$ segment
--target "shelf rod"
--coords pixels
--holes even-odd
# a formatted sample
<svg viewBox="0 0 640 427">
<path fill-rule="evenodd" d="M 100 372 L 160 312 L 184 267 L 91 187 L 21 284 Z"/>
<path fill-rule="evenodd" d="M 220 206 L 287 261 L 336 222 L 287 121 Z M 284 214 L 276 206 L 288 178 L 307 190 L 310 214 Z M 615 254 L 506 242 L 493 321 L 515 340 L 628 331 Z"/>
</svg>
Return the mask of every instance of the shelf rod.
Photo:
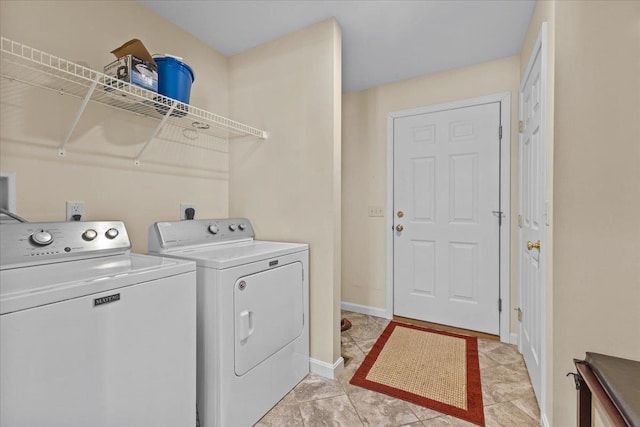
<svg viewBox="0 0 640 427">
<path fill-rule="evenodd" d="M 92 84 L 84 98 L 80 107 L 68 132 L 67 133 L 63 142 L 59 148 L 59 155 L 64 157 L 65 153 L 65 147 L 67 143 L 70 139 L 84 112 L 98 83 L 99 79 L 99 75 L 97 75 L 96 78 Z"/>
<path fill-rule="evenodd" d="M 168 119 L 171 115 L 174 109 L 178 102 L 173 102 L 169 110 L 160 122 L 152 134 L 149 138 L 145 143 L 136 157 L 133 163 L 137 166 L 140 165 L 140 159 L 143 153 L 147 148 L 148 146 L 157 135 L 165 124 Z"/>
</svg>

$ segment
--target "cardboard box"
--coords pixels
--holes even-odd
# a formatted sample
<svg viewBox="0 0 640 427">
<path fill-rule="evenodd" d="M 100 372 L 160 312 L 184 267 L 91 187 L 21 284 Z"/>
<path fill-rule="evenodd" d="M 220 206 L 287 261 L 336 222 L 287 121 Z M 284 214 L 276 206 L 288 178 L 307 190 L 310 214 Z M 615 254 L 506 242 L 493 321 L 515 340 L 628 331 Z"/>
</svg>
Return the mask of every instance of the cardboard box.
<svg viewBox="0 0 640 427">
<path fill-rule="evenodd" d="M 132 55 L 127 55 L 111 63 L 104 67 L 104 74 L 118 79 L 131 84 L 136 85 L 155 92 L 158 92 L 158 78 L 157 67 Z"/>
<path fill-rule="evenodd" d="M 132 39 L 113 51 L 112 52 L 118 59 L 104 67 L 104 73 L 107 75 L 137 86 L 156 92 L 158 91 L 158 79 L 157 66 L 153 58 L 139 39 Z"/>
</svg>

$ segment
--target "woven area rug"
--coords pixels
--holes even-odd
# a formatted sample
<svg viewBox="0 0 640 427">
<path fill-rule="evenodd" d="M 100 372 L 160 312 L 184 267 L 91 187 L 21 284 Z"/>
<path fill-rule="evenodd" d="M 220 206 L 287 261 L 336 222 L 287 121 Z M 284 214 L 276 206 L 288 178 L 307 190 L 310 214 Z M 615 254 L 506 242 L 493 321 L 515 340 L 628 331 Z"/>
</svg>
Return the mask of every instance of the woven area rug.
<svg viewBox="0 0 640 427">
<path fill-rule="evenodd" d="M 382 393 L 484 426 L 484 417 L 478 354 L 477 338 L 423 328 L 396 322 L 391 322 L 384 331 L 350 381 L 351 384 Z"/>
</svg>

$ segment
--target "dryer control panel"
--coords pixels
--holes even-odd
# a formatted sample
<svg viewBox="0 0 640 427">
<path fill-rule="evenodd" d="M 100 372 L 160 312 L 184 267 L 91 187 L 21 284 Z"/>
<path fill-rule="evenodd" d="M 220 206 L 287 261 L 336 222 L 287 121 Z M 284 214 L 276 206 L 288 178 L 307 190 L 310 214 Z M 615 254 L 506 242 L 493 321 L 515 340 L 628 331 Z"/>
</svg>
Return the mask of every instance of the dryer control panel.
<svg viewBox="0 0 640 427">
<path fill-rule="evenodd" d="M 160 253 L 172 249 L 195 245 L 225 243 L 241 240 L 252 240 L 256 237 L 253 227 L 249 220 L 245 218 L 236 218 L 234 219 L 224 219 L 190 220 L 158 222 L 149 227 L 148 244 L 149 252 Z"/>
<path fill-rule="evenodd" d="M 55 222 L 33 223 L 9 223 L 0 225 L 0 269 L 14 268 L 26 265 L 35 265 L 75 259 L 91 258 L 99 256 L 124 253 L 131 247 L 127 232 L 123 222 L 115 221 L 95 221 L 93 222 Z"/>
</svg>

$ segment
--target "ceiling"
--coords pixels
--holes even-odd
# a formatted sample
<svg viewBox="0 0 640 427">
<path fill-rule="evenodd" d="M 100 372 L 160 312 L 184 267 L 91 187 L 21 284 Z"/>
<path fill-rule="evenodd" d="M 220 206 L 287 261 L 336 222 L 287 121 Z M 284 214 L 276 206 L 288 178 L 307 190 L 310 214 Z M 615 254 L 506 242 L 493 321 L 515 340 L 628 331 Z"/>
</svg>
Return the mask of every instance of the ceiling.
<svg viewBox="0 0 640 427">
<path fill-rule="evenodd" d="M 535 0 L 448 0 L 382 1 L 346 0 L 336 1 L 278 0 L 222 1 L 138 0 L 143 4 L 225 55 L 229 56 L 278 38 L 330 17 L 336 18 L 342 30 L 343 48 L 343 92 L 350 92 L 510 56 L 519 53 L 535 4 Z"/>
</svg>

